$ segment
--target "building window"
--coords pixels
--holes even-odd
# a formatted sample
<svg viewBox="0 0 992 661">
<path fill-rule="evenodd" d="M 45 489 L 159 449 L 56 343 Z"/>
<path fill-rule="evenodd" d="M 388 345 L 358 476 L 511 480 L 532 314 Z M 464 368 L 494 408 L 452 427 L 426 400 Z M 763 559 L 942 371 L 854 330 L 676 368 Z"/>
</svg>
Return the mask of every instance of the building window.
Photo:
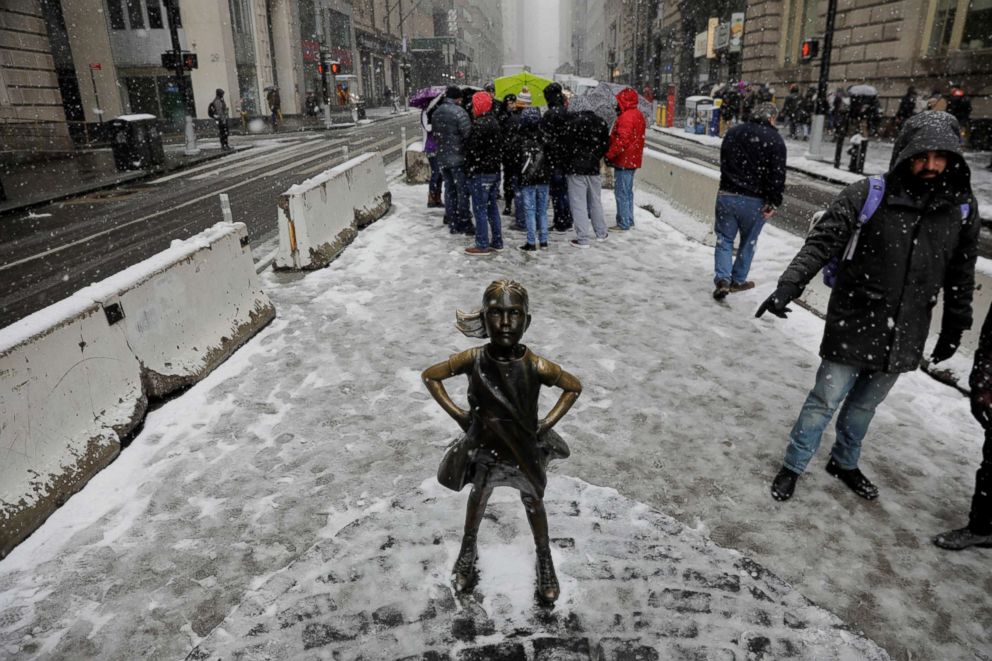
<svg viewBox="0 0 992 661">
<path fill-rule="evenodd" d="M 974 50 L 992 48 L 992 0 L 929 0 L 924 46 L 926 57 L 941 57 L 954 50 Z"/>
<path fill-rule="evenodd" d="M 791 64 L 799 61 L 799 53 L 802 42 L 814 35 L 814 30 L 818 12 L 818 0 L 790 0 L 786 3 L 786 14 L 784 22 L 786 28 L 784 36 L 785 40 L 782 60 L 784 64 Z"/>
<path fill-rule="evenodd" d="M 140 29 L 144 29 L 145 26 L 142 8 L 140 0 L 125 0 L 127 8 L 130 27 L 133 30 Z"/>
<path fill-rule="evenodd" d="M 108 0 L 108 11 L 111 28 L 117 30 L 122 30 L 127 28 L 124 20 L 124 16 L 121 4 L 121 0 Z"/>
<path fill-rule="evenodd" d="M 329 10 L 327 12 L 327 27 L 326 34 L 329 47 L 334 48 L 347 49 L 351 48 L 351 42 L 350 35 L 351 31 L 350 20 L 348 16 L 340 12 Z"/>
<path fill-rule="evenodd" d="M 153 29 L 163 29 L 164 27 L 162 9 L 160 0 L 147 0 L 147 11 L 149 27 Z"/>
</svg>

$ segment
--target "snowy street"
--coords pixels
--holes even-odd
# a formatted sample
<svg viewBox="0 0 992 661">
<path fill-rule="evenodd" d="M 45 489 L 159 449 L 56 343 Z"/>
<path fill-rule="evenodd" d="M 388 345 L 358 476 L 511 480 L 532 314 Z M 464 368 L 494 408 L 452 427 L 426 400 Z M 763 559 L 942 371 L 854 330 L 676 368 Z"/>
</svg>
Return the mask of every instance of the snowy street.
<svg viewBox="0 0 992 661">
<path fill-rule="evenodd" d="M 0 563 L 0 656 L 12 658 L 342 658 L 595 658 L 728 659 L 992 659 L 992 584 L 988 550 L 940 551 L 929 542 L 932 534 L 965 524 L 982 437 L 964 396 L 918 371 L 903 376 L 880 407 L 865 442 L 861 466 L 882 491 L 878 500 L 866 503 L 824 472 L 832 428 L 791 501 L 778 504 L 768 494 L 792 424 L 814 378 L 822 321 L 796 305 L 788 320 L 753 317 L 801 240 L 772 226 L 764 230 L 751 273 L 758 287 L 716 303 L 711 297 L 713 250 L 689 240 L 665 222 L 681 213 L 638 189 L 635 201 L 653 204 L 662 217 L 637 209 L 636 227 L 581 251 L 568 246 L 573 234 L 552 234 L 549 252 L 520 253 L 523 235 L 505 230 L 507 249 L 491 258 L 468 257 L 468 238 L 448 235 L 439 209 L 425 210 L 426 188 L 391 180 L 394 209 L 359 236 L 329 268 L 298 276 L 263 272 L 263 286 L 277 309 L 277 319 L 198 385 L 152 412 L 130 446 Z M 558 427 L 573 456 L 552 466 L 546 502 L 563 595 L 550 613 L 533 606 L 533 544 L 515 493 L 498 490 L 479 535 L 481 581 L 475 599 L 454 600 L 446 583 L 460 537 L 465 497 L 439 488 L 434 478 L 443 450 L 458 429 L 421 385 L 420 370 L 476 343 L 454 330 L 455 310 L 474 310 L 490 280 L 514 278 L 528 287 L 533 323 L 523 341 L 582 379 L 584 393 Z M 607 219 L 616 212 L 611 191 L 603 191 Z M 453 397 L 464 403 L 465 384 L 451 380 Z M 546 391 L 542 411 L 555 401 Z"/>
</svg>

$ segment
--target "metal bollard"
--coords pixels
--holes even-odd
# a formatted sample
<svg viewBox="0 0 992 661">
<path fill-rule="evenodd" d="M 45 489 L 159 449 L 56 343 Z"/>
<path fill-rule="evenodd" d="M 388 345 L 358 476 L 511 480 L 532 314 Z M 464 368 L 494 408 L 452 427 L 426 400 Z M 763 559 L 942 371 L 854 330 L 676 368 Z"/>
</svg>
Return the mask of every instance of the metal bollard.
<svg viewBox="0 0 992 661">
<path fill-rule="evenodd" d="M 401 127 L 401 157 L 403 165 L 403 170 L 404 176 L 406 173 L 406 157 L 407 135 L 407 127 Z"/>
</svg>

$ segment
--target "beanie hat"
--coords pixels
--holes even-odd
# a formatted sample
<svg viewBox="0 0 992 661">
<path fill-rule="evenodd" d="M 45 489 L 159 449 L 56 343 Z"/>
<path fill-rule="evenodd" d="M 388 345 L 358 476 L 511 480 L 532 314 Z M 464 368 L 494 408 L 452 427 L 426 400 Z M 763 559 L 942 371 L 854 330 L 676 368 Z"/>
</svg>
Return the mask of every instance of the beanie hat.
<svg viewBox="0 0 992 661">
<path fill-rule="evenodd" d="M 752 118 L 759 121 L 769 121 L 777 117 L 778 113 L 778 109 L 776 105 L 770 101 L 768 102 L 763 102 L 756 106 L 752 112 Z"/>
<path fill-rule="evenodd" d="M 472 108 L 474 117 L 478 117 L 487 113 L 492 109 L 492 96 L 487 92 L 484 91 L 475 93 L 472 97 Z"/>
<path fill-rule="evenodd" d="M 453 99 L 462 99 L 462 91 L 460 87 L 456 86 L 448 86 L 445 93 L 446 98 Z"/>
<path fill-rule="evenodd" d="M 532 101 L 532 95 L 527 87 L 523 87 L 519 93 L 516 98 L 518 106 L 523 107 L 527 107 L 531 105 Z"/>
</svg>

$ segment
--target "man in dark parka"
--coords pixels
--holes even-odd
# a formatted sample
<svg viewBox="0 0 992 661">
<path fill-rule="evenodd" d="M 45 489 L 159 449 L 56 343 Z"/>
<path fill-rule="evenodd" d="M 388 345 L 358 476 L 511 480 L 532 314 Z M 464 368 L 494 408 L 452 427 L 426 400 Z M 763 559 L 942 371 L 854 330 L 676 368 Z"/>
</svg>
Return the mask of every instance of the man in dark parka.
<svg viewBox="0 0 992 661">
<path fill-rule="evenodd" d="M 837 408 L 836 438 L 826 470 L 866 500 L 877 498 L 878 490 L 858 468 L 861 445 L 877 406 L 882 402 L 901 373 L 915 370 L 920 362 L 938 295 L 943 291 L 944 303 L 941 331 L 931 359 L 937 363 L 954 355 L 964 331 L 971 327 L 975 267 L 980 221 L 970 182 L 970 170 L 961 154 L 958 123 L 949 113 L 933 111 L 918 114 L 906 121 L 895 143 L 881 205 L 856 232 L 870 185 L 868 179 L 851 184 L 833 201 L 781 278 L 774 293 L 759 307 L 756 317 L 767 311 L 784 318 L 792 302 L 830 259 L 848 252 L 849 259 L 841 259 L 829 303 L 816 381 L 792 430 L 782 469 L 772 483 L 772 496 L 779 501 L 791 498 L 797 480 L 818 448 L 822 434 Z"/>
<path fill-rule="evenodd" d="M 972 546 L 992 548 L 992 308 L 985 317 L 969 381 L 972 414 L 985 430 L 985 439 L 982 454 L 982 461 L 977 472 L 968 525 L 962 528 L 938 534 L 932 541 L 943 549 L 960 550 Z"/>
</svg>

